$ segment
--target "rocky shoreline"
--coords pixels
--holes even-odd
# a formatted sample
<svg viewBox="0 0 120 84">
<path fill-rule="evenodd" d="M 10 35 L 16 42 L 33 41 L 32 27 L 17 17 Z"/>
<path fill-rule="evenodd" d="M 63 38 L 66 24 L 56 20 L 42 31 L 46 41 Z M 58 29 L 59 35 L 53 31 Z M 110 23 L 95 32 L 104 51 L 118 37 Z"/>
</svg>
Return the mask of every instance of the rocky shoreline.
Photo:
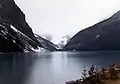
<svg viewBox="0 0 120 84">
<path fill-rule="evenodd" d="M 113 65 L 109 65 L 105 67 L 100 68 L 102 69 L 97 70 L 94 66 L 93 64 L 90 68 L 90 70 L 88 70 L 88 71 L 84 69 L 82 75 L 84 76 L 81 76 L 81 79 L 78 79 L 74 81 L 67 81 L 66 84 L 120 84 L 120 64 L 111 64 Z"/>
</svg>

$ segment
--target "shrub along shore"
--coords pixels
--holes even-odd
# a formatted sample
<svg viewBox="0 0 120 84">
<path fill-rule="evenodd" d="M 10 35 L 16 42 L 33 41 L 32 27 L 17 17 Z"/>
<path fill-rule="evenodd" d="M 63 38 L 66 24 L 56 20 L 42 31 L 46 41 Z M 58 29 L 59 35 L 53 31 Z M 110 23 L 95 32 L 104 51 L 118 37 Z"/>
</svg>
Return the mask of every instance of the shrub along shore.
<svg viewBox="0 0 120 84">
<path fill-rule="evenodd" d="M 120 64 L 111 64 L 113 65 L 109 65 L 105 67 L 103 67 L 100 69 L 95 68 L 93 64 L 90 68 L 90 70 L 86 71 L 88 70 L 84 69 L 82 74 L 81 79 L 78 79 L 74 81 L 69 81 L 65 83 L 68 84 L 120 84 Z"/>
</svg>

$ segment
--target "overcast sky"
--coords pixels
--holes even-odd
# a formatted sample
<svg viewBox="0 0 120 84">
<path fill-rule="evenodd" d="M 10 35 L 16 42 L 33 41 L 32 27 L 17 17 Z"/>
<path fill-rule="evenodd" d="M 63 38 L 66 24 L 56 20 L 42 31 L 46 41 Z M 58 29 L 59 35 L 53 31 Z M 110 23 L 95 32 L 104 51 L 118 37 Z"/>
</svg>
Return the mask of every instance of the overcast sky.
<svg viewBox="0 0 120 84">
<path fill-rule="evenodd" d="M 15 1 L 18 5 L 23 11 L 26 15 L 26 19 L 29 24 L 33 30 L 35 32 L 40 35 L 46 34 L 47 33 L 52 35 L 53 39 L 52 41 L 56 43 L 60 41 L 62 37 L 66 35 L 67 34 L 74 34 L 81 30 L 98 22 L 104 19 L 109 17 L 113 14 L 119 10 L 120 10 L 120 0 L 15 0 Z"/>
</svg>

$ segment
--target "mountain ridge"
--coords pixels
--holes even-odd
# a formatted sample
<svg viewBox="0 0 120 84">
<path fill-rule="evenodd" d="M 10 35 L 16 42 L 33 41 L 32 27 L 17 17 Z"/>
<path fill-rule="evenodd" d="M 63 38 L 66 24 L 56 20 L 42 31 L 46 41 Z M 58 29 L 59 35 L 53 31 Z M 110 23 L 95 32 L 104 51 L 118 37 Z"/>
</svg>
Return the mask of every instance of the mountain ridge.
<svg viewBox="0 0 120 84">
<path fill-rule="evenodd" d="M 32 49 L 35 49 L 44 48 L 48 46 L 48 45 L 45 46 L 41 45 L 41 44 L 36 37 L 35 37 L 31 27 L 30 27 L 26 21 L 25 16 L 25 15 L 22 11 L 16 4 L 14 0 L 0 0 L 0 37 L 1 35 L 0 40 L 0 52 L 20 52 L 31 51 L 35 51 Z M 46 41 L 45 39 L 44 42 Z"/>
<path fill-rule="evenodd" d="M 76 34 L 76 35 L 71 38 L 70 42 L 68 42 L 68 43 L 64 48 L 63 50 L 75 50 L 73 49 L 78 50 L 99 50 L 114 49 L 119 49 L 116 47 L 117 48 L 112 48 L 112 47 L 116 46 L 115 45 L 111 47 L 111 49 L 109 46 L 111 46 L 113 44 L 109 42 L 105 44 L 109 47 L 109 48 L 103 48 L 105 45 L 104 46 L 105 41 L 107 42 L 107 40 L 103 39 L 105 40 L 102 40 L 104 42 L 101 42 L 100 38 L 101 39 L 102 39 L 106 37 L 106 39 L 110 40 L 109 41 L 111 40 L 107 38 L 110 37 L 106 35 L 109 34 L 111 36 L 115 36 L 113 37 L 117 39 L 120 39 L 119 37 L 117 38 L 116 37 L 118 36 L 116 35 L 112 35 L 117 32 L 118 34 L 118 31 L 115 31 L 120 29 L 120 11 L 119 11 L 113 15 L 109 18 L 98 23 L 96 23 L 96 24 L 85 29 L 84 29 Z M 111 45 L 108 45 L 110 43 Z M 97 41 L 99 40 L 100 42 Z M 119 48 L 120 50 L 120 45 Z M 87 42 L 88 41 L 90 42 Z"/>
</svg>

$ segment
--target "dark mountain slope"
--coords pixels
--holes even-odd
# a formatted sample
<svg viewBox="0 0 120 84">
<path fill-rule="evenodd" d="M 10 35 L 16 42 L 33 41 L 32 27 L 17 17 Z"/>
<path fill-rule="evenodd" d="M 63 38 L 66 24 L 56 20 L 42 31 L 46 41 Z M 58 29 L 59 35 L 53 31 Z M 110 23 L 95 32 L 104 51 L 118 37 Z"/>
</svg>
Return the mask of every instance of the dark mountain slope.
<svg viewBox="0 0 120 84">
<path fill-rule="evenodd" d="M 24 34 L 32 40 L 33 40 L 36 45 L 32 46 L 33 47 L 36 49 L 37 49 L 37 46 L 41 46 L 35 37 L 33 33 L 31 28 L 30 27 L 27 23 L 25 19 L 25 15 L 24 14 L 19 7 L 15 4 L 14 0 L 0 0 L 0 19 L 1 21 L 4 25 L 9 27 L 11 24 L 13 26 L 22 33 Z"/>
<path fill-rule="evenodd" d="M 28 24 L 27 23 L 25 19 L 25 15 L 24 14 L 19 7 L 15 4 L 14 0 L 0 0 L 0 52 L 19 52 L 30 51 L 34 51 L 31 49 L 38 49 L 38 47 L 42 47 L 41 45 L 34 35 L 32 30 Z M 11 26 L 11 24 L 14 28 L 14 30 Z"/>
<path fill-rule="evenodd" d="M 57 50 L 57 46 L 51 42 L 47 40 L 36 34 L 35 35 L 35 36 L 40 43 L 43 47 L 44 48 L 51 51 L 56 51 Z"/>
<path fill-rule="evenodd" d="M 72 38 L 64 48 L 64 50 L 120 50 L 120 11 L 119 11 L 111 17 L 94 25 L 79 32 Z"/>
<path fill-rule="evenodd" d="M 31 47 L 37 44 L 34 42 L 25 35 L 22 33 L 18 31 L 16 31 L 10 27 L 5 27 L 7 26 L 2 25 L 2 23 L 0 23 L 0 52 L 20 52 L 29 51 L 33 51 L 32 48 L 34 47 Z"/>
</svg>

